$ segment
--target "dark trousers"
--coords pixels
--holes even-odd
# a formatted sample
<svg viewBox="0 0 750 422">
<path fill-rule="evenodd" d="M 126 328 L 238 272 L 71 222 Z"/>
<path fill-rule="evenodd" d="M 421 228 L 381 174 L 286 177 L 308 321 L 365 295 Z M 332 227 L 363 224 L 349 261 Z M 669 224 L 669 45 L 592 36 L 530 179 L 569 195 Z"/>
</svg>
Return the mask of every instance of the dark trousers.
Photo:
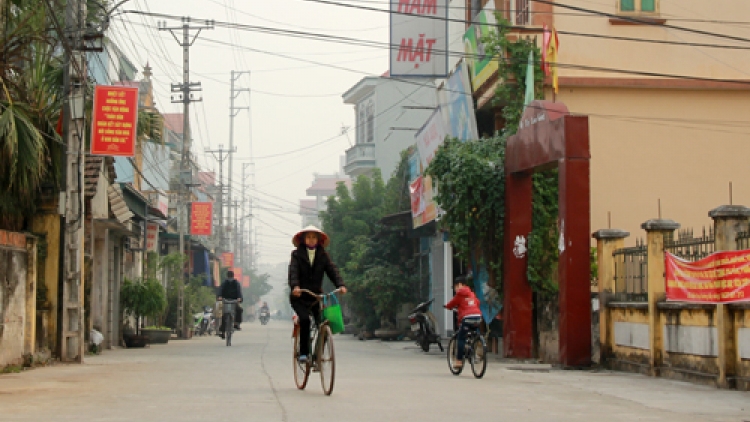
<svg viewBox="0 0 750 422">
<path fill-rule="evenodd" d="M 457 336 L 457 345 L 456 356 L 457 360 L 463 360 L 464 356 L 465 348 L 466 337 L 469 332 L 477 329 L 477 328 L 481 322 L 481 316 L 469 316 L 464 318 L 459 329 Z"/>
<path fill-rule="evenodd" d="M 321 320 L 319 305 L 314 299 L 301 298 L 291 298 L 290 301 L 292 307 L 297 315 L 300 328 L 300 355 L 310 356 L 310 346 L 311 316 L 314 318 L 317 325 Z"/>
<path fill-rule="evenodd" d="M 234 323 L 239 325 L 242 321 L 242 317 L 243 311 L 242 307 L 238 303 L 235 307 L 235 319 Z M 219 328 L 219 332 L 224 332 L 225 328 L 225 321 L 226 319 L 223 314 L 222 317 L 221 323 Z"/>
</svg>

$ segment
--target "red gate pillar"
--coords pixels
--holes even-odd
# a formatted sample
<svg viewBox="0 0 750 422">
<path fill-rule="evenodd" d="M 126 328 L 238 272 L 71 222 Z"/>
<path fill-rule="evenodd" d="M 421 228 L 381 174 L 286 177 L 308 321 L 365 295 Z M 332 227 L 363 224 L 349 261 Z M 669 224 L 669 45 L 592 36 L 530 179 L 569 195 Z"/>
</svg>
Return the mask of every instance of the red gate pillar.
<svg viewBox="0 0 750 422">
<path fill-rule="evenodd" d="M 590 247 L 590 173 L 588 121 L 586 117 L 565 116 L 565 134 L 566 156 L 559 164 L 559 212 L 561 237 L 559 248 L 559 305 L 560 317 L 559 334 L 560 338 L 559 349 L 561 363 L 565 366 L 589 366 L 591 361 L 591 296 L 589 251 Z"/>
<path fill-rule="evenodd" d="M 532 358 L 532 291 L 527 279 L 527 239 L 532 227 L 532 173 L 528 172 L 506 173 L 506 206 L 504 246 L 504 271 L 503 284 L 504 296 L 503 319 L 503 353 L 504 357 L 523 358 Z"/>
</svg>

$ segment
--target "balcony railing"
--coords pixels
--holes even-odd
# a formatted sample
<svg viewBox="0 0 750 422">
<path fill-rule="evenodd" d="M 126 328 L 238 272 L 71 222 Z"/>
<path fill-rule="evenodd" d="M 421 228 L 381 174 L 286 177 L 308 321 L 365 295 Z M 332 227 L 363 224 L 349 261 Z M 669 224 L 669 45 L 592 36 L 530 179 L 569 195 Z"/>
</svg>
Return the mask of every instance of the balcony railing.
<svg viewBox="0 0 750 422">
<path fill-rule="evenodd" d="M 357 144 L 346 151 L 346 156 L 345 173 L 351 176 L 357 176 L 367 172 L 375 167 L 375 143 L 363 143 L 361 144 Z"/>
</svg>

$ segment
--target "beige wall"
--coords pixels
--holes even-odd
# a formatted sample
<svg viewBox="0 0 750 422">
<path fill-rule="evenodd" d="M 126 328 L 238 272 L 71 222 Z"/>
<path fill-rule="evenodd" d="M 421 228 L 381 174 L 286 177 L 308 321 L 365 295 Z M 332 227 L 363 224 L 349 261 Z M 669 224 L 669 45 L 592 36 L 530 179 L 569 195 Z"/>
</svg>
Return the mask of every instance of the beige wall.
<svg viewBox="0 0 750 422">
<path fill-rule="evenodd" d="M 733 125 L 727 122 L 747 121 L 747 113 L 750 109 L 750 92 L 707 90 L 699 91 L 656 89 L 561 88 L 556 100 L 564 102 L 572 113 L 590 114 L 591 173 L 591 231 L 606 228 L 610 211 L 612 227 L 629 231 L 631 235 L 625 245 L 633 244 L 635 237 L 646 237 L 639 225 L 649 219 L 658 217 L 658 201 L 661 200 L 661 216 L 697 230 L 712 225 L 707 211 L 729 202 L 729 182 L 733 183 L 733 204 L 750 205 L 750 143 L 748 139 L 750 124 Z"/>
<path fill-rule="evenodd" d="M 708 77 L 748 79 L 748 69 L 750 65 L 750 54 L 745 54 L 745 50 L 735 50 L 608 40 L 560 34 L 559 63 Z M 657 0 L 660 4 L 660 17 L 667 19 L 666 24 L 747 38 L 750 34 L 746 26 L 684 21 L 688 19 L 727 21 L 738 21 L 750 15 L 750 0 L 736 0 L 707 1 L 702 0 Z M 581 16 L 570 16 L 581 13 L 559 7 L 555 7 L 554 26 L 558 31 L 564 31 L 692 43 L 748 46 L 742 42 L 691 33 L 656 25 L 613 25 L 607 17 Z M 616 14 L 616 0 L 598 2 L 574 0 L 562 0 L 556 2 L 612 14 Z M 615 77 L 624 75 L 560 68 L 560 76 L 596 76 Z M 531 7 L 540 8 L 538 3 Z"/>
</svg>

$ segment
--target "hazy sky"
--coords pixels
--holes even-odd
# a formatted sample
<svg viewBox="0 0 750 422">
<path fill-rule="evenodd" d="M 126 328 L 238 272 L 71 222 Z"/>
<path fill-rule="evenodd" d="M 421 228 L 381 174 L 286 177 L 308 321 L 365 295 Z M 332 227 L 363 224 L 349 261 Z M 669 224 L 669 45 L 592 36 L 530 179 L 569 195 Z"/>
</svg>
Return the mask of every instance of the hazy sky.
<svg viewBox="0 0 750 422">
<path fill-rule="evenodd" d="M 355 140 L 353 107 L 343 103 L 341 95 L 364 77 L 380 75 L 388 69 L 388 50 L 381 45 L 388 43 L 388 13 L 338 6 L 307 0 L 130 0 L 117 10 L 167 14 L 174 17 L 190 16 L 196 26 L 208 18 L 217 21 L 214 29 L 201 31 L 190 51 L 191 81 L 202 83 L 202 102 L 192 103 L 190 115 L 193 137 L 192 151 L 204 169 L 218 171 L 218 162 L 206 150 L 229 146 L 230 71 L 250 71 L 238 79 L 236 87 L 251 90 L 239 94 L 234 106 L 251 108 L 239 111 L 234 120 L 234 144 L 237 148 L 234 164 L 234 199 L 239 199 L 243 163 L 250 163 L 251 153 L 255 160 L 254 188 L 245 191 L 255 199 L 253 226 L 258 234 L 260 262 L 273 263 L 288 260 L 291 249 L 290 237 L 300 228 L 299 200 L 305 197 L 315 172 L 327 174 L 339 171 L 341 157 Z M 170 102 L 170 83 L 182 83 L 182 49 L 168 31 L 158 31 L 158 21 L 166 21 L 167 27 L 180 27 L 182 20 L 116 12 L 108 35 L 140 69 L 149 61 L 152 68 L 157 107 L 164 113 L 182 112 L 182 105 Z M 388 3 L 384 1 L 345 2 L 353 5 L 387 9 Z M 344 37 L 350 41 L 332 42 L 311 38 L 311 34 Z M 374 41 L 382 47 L 357 46 L 356 40 Z M 300 32 L 291 36 L 268 32 L 278 29 Z M 349 134 L 342 134 L 342 127 L 350 128 Z M 242 25 L 229 29 L 226 23 Z M 229 172 L 225 161 L 224 174 Z M 254 181 L 248 176 L 247 185 Z M 181 29 L 175 33 L 181 38 Z"/>
</svg>

